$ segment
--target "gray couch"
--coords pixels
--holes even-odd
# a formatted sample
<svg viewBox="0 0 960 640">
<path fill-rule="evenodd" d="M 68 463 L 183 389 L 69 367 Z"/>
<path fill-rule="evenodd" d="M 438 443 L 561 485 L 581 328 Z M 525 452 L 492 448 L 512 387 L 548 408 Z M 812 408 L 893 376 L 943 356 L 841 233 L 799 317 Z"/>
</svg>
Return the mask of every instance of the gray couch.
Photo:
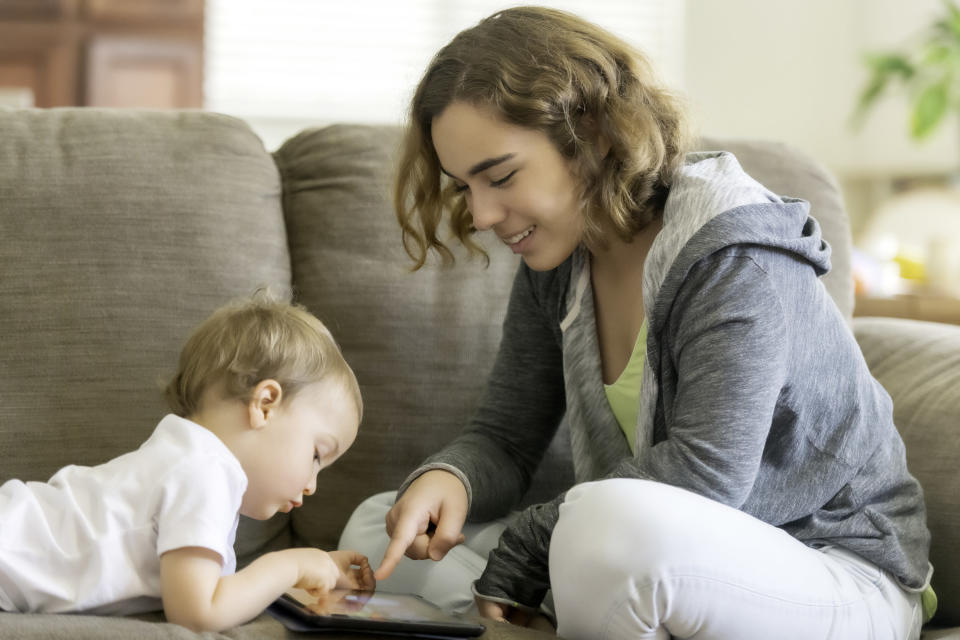
<svg viewBox="0 0 960 640">
<path fill-rule="evenodd" d="M 215 307 L 265 284 L 292 287 L 298 299 L 329 325 L 359 377 L 367 406 L 358 441 L 342 460 L 319 476 L 320 493 L 295 512 L 263 523 L 243 520 L 236 545 L 241 564 L 265 550 L 297 544 L 332 548 L 353 507 L 370 494 L 395 487 L 412 467 L 456 433 L 476 400 L 495 351 L 515 260 L 494 246 L 490 267 L 461 258 L 452 270 L 429 267 L 411 274 L 389 203 L 391 168 L 399 131 L 392 127 L 338 126 L 302 132 L 271 156 L 243 121 L 208 113 L 64 109 L 0 111 L 0 434 L 0 482 L 12 477 L 44 481 L 65 463 L 94 465 L 138 446 L 165 412 L 160 388 L 189 329 Z M 892 394 L 912 470 L 926 488 L 942 625 L 960 623 L 960 478 L 955 471 L 960 453 L 960 328 L 900 320 L 858 319 L 851 323 L 873 372 Z M 824 280 L 845 315 L 852 313 L 848 225 L 835 183 L 819 166 L 785 147 L 764 143 L 704 141 L 703 147 L 724 147 L 736 153 L 747 170 L 776 191 L 809 199 L 834 249 L 834 271 Z M 125 619 L 0 613 L 0 638 L 197 638 L 184 628 L 164 623 L 160 613 Z M 569 458 L 562 430 L 535 480 L 528 501 L 549 496 L 570 483 Z M 236 629 L 203 637 L 268 638 L 292 636 L 266 614 Z M 486 638 L 536 637 L 539 633 L 490 623 Z M 927 630 L 926 639 L 952 632 Z"/>
</svg>

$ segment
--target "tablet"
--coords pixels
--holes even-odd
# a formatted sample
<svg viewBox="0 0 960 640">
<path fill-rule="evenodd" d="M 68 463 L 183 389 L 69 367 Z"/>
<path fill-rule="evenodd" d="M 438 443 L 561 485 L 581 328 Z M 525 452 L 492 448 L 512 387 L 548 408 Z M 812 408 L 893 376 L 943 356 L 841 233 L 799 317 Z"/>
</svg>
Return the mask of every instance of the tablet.
<svg viewBox="0 0 960 640">
<path fill-rule="evenodd" d="M 312 596 L 303 590 L 291 589 L 272 604 L 269 611 L 289 628 L 299 631 L 349 631 L 373 633 L 384 633 L 425 637 L 472 637 L 481 635 L 486 629 L 483 625 L 444 611 L 431 603 L 415 595 L 377 591 L 335 590 L 320 596 Z"/>
</svg>

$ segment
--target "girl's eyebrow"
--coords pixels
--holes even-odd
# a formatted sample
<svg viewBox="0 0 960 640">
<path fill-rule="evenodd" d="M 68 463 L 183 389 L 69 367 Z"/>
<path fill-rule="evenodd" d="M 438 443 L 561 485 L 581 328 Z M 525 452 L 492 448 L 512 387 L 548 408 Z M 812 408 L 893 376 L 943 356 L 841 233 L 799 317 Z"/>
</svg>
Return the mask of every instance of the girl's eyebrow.
<svg viewBox="0 0 960 640">
<path fill-rule="evenodd" d="M 469 169 L 468 175 L 472 177 L 486 170 L 513 158 L 517 154 L 513 153 L 509 153 L 502 156 L 493 158 L 489 158 L 478 163 Z M 458 179 L 441 166 L 440 168 L 442 172 L 452 178 Z"/>
</svg>

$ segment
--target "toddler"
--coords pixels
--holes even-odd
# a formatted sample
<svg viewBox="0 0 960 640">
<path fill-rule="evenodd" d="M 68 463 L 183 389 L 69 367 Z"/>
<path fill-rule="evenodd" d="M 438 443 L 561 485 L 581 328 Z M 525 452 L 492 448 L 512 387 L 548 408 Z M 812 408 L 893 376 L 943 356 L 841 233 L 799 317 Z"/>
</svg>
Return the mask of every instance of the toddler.
<svg viewBox="0 0 960 640">
<path fill-rule="evenodd" d="M 237 573 L 233 546 L 240 514 L 260 520 L 300 507 L 304 496 L 315 493 L 318 472 L 342 455 L 353 444 L 363 410 L 358 384 L 326 326 L 302 308 L 257 293 L 252 299 L 217 310 L 193 332 L 181 352 L 178 371 L 165 390 L 171 411 L 139 449 L 95 467 L 66 466 L 45 483 L 10 480 L 0 487 L 0 610 L 23 612 L 82 612 L 102 614 L 131 614 L 163 607 L 168 621 L 198 630 L 221 630 L 250 620 L 291 586 L 318 593 L 335 587 L 373 589 L 374 582 L 367 558 L 356 552 L 297 548 L 265 554 Z"/>
</svg>

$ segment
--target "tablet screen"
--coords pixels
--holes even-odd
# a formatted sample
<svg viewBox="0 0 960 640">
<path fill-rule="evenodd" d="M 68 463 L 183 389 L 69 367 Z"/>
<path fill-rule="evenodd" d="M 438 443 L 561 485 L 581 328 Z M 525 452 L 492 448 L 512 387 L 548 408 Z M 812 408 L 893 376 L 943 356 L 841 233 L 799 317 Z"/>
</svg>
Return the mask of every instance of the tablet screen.
<svg viewBox="0 0 960 640">
<path fill-rule="evenodd" d="M 448 622 L 451 618 L 440 609 L 414 596 L 403 594 L 347 590 L 335 590 L 319 596 L 313 596 L 300 589 L 291 589 L 286 593 L 289 598 L 298 602 L 305 610 L 318 616 L 334 616 L 373 620 L 381 620 L 431 622 Z"/>
</svg>

